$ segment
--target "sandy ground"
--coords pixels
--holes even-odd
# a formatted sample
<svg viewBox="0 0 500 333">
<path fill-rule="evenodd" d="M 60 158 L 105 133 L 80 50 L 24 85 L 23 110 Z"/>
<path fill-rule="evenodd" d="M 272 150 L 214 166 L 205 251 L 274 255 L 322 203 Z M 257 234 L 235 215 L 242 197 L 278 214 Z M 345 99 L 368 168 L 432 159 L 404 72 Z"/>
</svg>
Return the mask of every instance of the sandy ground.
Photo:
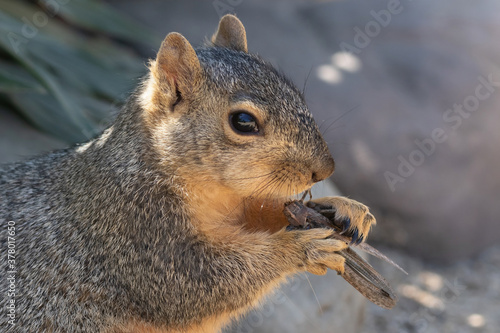
<svg viewBox="0 0 500 333">
<path fill-rule="evenodd" d="M 360 333 L 450 333 L 475 332 L 500 333 L 500 246 L 490 248 L 475 258 L 444 266 L 424 262 L 420 259 L 396 251 L 378 246 L 376 247 L 406 269 L 410 275 L 404 275 L 387 264 L 375 259 L 371 261 L 372 265 L 395 286 L 400 297 L 398 305 L 393 310 L 385 310 L 370 303 L 366 310 L 364 329 Z"/>
</svg>

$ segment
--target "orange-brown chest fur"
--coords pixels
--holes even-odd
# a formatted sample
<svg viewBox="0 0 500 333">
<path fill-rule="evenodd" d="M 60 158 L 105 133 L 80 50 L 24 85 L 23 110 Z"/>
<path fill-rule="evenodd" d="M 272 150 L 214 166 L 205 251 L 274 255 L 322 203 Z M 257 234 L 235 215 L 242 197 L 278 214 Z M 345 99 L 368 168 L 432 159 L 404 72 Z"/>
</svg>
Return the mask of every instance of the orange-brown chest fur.
<svg viewBox="0 0 500 333">
<path fill-rule="evenodd" d="M 273 233 L 288 225 L 286 218 L 283 213 L 283 205 L 286 199 L 276 199 L 244 198 L 238 195 L 228 188 L 211 182 L 201 182 L 188 187 L 188 204 L 192 218 L 192 222 L 198 230 L 214 241 L 226 242 L 231 241 L 234 237 L 256 232 L 268 232 Z"/>
</svg>

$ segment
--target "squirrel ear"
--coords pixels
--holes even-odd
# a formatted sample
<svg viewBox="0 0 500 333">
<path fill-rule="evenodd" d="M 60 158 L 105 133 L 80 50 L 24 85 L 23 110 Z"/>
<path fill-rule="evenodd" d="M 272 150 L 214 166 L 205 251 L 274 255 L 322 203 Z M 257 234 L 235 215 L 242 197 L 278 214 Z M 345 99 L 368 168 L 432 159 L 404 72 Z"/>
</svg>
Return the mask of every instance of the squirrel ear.
<svg viewBox="0 0 500 333">
<path fill-rule="evenodd" d="M 195 51 L 189 42 L 181 34 L 173 32 L 167 35 L 160 48 L 154 65 L 152 68 L 152 73 L 155 77 L 157 81 L 162 88 L 166 86 L 170 96 L 174 99 L 174 102 L 187 93 L 189 93 L 195 84 L 201 77 L 201 65 Z"/>
<path fill-rule="evenodd" d="M 241 22 L 235 15 L 227 14 L 220 20 L 219 24 L 218 29 L 211 39 L 212 43 L 217 46 L 233 49 L 239 51 L 248 52 L 247 48 L 247 44 L 245 28 Z"/>
</svg>

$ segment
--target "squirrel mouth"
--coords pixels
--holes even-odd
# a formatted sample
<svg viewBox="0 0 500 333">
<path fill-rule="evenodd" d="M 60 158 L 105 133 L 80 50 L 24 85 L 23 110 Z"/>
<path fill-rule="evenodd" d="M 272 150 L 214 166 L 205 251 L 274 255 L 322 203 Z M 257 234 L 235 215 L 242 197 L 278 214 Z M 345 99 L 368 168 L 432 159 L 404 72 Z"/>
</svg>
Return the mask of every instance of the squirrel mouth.
<svg viewBox="0 0 500 333">
<path fill-rule="evenodd" d="M 291 201 L 297 201 L 304 202 L 304 201 L 308 195 L 310 200 L 312 199 L 312 195 L 311 190 L 312 186 L 309 186 L 304 190 L 300 192 L 290 193 L 286 193 L 281 195 L 276 193 L 272 194 L 264 194 L 261 196 L 249 196 L 247 199 L 250 201 L 256 201 L 260 202 L 263 206 L 269 203 L 280 203 L 282 204 Z"/>
</svg>

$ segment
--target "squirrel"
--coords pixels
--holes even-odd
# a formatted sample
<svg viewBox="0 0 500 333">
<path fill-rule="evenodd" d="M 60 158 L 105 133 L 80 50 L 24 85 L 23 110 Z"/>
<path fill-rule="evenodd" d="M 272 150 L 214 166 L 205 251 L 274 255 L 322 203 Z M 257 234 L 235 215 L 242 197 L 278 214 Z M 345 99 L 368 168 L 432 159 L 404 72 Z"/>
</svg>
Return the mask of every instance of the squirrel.
<svg viewBox="0 0 500 333">
<path fill-rule="evenodd" d="M 258 56 L 248 52 L 245 28 L 234 15 L 226 15 L 220 21 L 216 32 L 207 44 L 196 49 L 178 32 L 166 36 L 142 83 L 131 95 L 111 125 L 98 137 L 84 144 L 1 167 L 0 175 L 0 221 L 2 312 L 0 330 L 16 332 L 217 332 L 251 309 L 290 276 L 305 271 L 320 275 L 331 269 L 343 273 L 344 259 L 336 253 L 348 246 L 345 242 L 329 238 L 334 231 L 329 229 L 285 230 L 288 223 L 283 213 L 283 203 L 333 174 L 334 161 L 300 91 L 284 75 Z M 376 220 L 365 205 L 344 197 L 327 197 L 312 201 L 333 207 L 354 241 L 363 241 Z"/>
</svg>

